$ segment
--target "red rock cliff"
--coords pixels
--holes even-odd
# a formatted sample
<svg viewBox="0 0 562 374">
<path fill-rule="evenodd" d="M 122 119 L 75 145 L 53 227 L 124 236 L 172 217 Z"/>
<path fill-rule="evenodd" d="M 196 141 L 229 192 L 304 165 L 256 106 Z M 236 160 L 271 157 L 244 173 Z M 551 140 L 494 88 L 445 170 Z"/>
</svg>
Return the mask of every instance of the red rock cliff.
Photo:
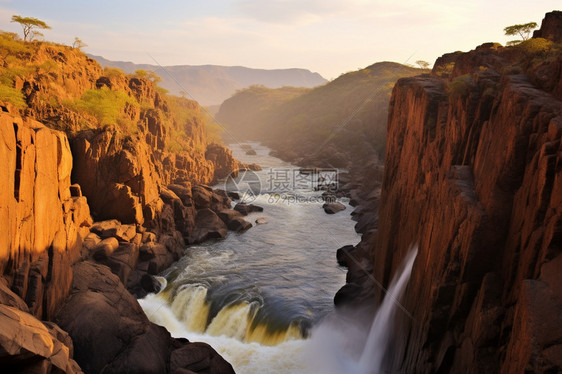
<svg viewBox="0 0 562 374">
<path fill-rule="evenodd" d="M 418 243 L 419 249 L 404 302 L 413 319 L 399 313 L 397 326 L 398 340 L 389 372 L 418 373 L 488 373 L 559 372 L 562 368 L 562 149 L 562 96 L 561 87 L 562 55 L 545 39 L 535 39 L 518 47 L 506 48 L 488 43 L 468 53 L 447 55 L 437 61 L 433 74 L 399 80 L 394 89 L 390 106 L 385 171 L 376 244 L 371 253 L 375 277 L 387 285 L 412 243 Z M 532 43 L 546 44 L 551 47 L 537 50 Z M 561 30 L 548 23 L 548 30 Z"/>
<path fill-rule="evenodd" d="M 27 302 L 32 313 L 41 318 L 51 318 L 60 302 L 66 297 L 70 289 L 72 278 L 72 264 L 78 260 L 83 239 L 88 233 L 92 222 L 86 198 L 80 195 L 75 188 L 71 195 L 70 180 L 72 165 L 72 156 L 66 135 L 58 131 L 52 130 L 33 120 L 25 120 L 0 111 L 0 158 L 3 164 L 0 170 L 0 223 L 0 269 L 12 290 Z"/>
</svg>

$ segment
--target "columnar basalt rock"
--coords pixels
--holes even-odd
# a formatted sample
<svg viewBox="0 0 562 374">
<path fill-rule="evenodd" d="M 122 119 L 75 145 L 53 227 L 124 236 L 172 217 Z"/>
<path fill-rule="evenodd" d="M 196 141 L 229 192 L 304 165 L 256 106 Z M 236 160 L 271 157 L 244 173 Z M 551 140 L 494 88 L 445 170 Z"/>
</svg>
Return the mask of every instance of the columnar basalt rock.
<svg viewBox="0 0 562 374">
<path fill-rule="evenodd" d="M 67 138 L 63 133 L 49 129 L 38 122 L 0 112 L 0 131 L 2 139 L 0 146 L 0 153 L 4 164 L 2 168 L 0 200 L 1 232 L 0 272 L 8 281 L 10 287 L 21 297 L 25 299 L 34 315 L 45 318 L 52 317 L 57 307 L 69 291 L 72 278 L 71 266 L 79 259 L 82 240 L 88 234 L 92 221 L 86 199 L 81 196 L 72 196 L 70 189 L 70 177 L 72 166 L 72 156 Z"/>
<path fill-rule="evenodd" d="M 556 372 L 562 370 L 561 350 L 562 328 L 562 289 L 554 268 L 560 269 L 562 228 L 562 97 L 554 84 L 545 86 L 537 79 L 537 61 L 523 62 L 508 49 L 489 44 L 467 53 L 447 57 L 455 66 L 448 79 L 443 79 L 436 65 L 433 75 L 401 79 L 395 86 L 390 104 L 386 160 L 376 241 L 371 256 L 374 277 L 386 286 L 404 258 L 411 244 L 418 243 L 419 249 L 403 304 L 413 317 L 398 312 L 397 336 L 406 337 L 397 342 L 389 372 L 465 372 L 475 373 Z M 562 71 L 561 59 L 557 57 L 538 64 L 553 71 Z M 511 74 L 516 61 L 518 74 Z"/>
</svg>

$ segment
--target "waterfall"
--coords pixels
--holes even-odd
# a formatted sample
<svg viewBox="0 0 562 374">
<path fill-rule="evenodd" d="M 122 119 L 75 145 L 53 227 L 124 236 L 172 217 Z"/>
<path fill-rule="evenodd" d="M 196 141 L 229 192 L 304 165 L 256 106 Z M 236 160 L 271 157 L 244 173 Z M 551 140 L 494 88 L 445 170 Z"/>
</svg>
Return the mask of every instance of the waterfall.
<svg viewBox="0 0 562 374">
<path fill-rule="evenodd" d="M 377 311 L 372 323 L 366 343 L 358 364 L 358 374 L 378 374 L 382 372 L 383 368 L 383 361 L 388 348 L 389 343 L 392 339 L 395 315 L 402 307 L 399 301 L 405 290 L 412 271 L 413 264 L 417 254 L 417 247 L 413 247 L 407 256 L 405 261 L 404 268 L 401 272 L 396 274 L 388 290 L 380 307 Z"/>
<path fill-rule="evenodd" d="M 168 327 L 174 336 L 183 336 L 195 340 L 206 339 L 237 367 L 237 372 L 250 374 L 255 372 L 276 374 L 283 372 L 294 374 L 309 374 L 313 372 L 322 372 L 328 374 L 379 374 L 384 372 L 384 360 L 393 339 L 396 313 L 407 313 L 400 303 L 410 277 L 417 251 L 415 247 L 407 255 L 402 268 L 397 271 L 386 294 L 367 331 L 364 327 L 370 323 L 356 318 L 334 314 L 314 329 L 310 339 L 304 341 L 298 327 L 291 325 L 286 330 L 274 331 L 267 331 L 265 324 L 251 325 L 260 306 L 245 302 L 230 304 L 221 309 L 217 315 L 209 322 L 209 306 L 206 300 L 207 289 L 200 285 L 182 286 L 172 299 L 164 292 L 158 295 L 149 295 L 140 302 L 150 319 L 154 322 Z"/>
</svg>

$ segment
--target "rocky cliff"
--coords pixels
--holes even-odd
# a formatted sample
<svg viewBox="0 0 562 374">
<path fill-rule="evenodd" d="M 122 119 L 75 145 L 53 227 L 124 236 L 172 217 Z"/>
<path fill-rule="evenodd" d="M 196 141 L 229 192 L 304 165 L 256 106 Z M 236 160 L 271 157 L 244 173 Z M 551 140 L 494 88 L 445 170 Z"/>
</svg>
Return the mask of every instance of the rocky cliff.
<svg viewBox="0 0 562 374">
<path fill-rule="evenodd" d="M 385 169 L 376 239 L 371 239 L 370 256 L 375 278 L 387 286 L 412 244 L 418 243 L 419 250 L 403 304 L 412 317 L 398 311 L 396 348 L 389 363 L 389 372 L 450 373 L 552 373 L 562 371 L 562 283 L 560 277 L 562 266 L 562 113 L 562 49 L 552 41 L 560 41 L 560 11 L 547 14 L 542 29 L 536 35 L 552 39 L 534 38 L 517 46 L 505 48 L 495 44 L 485 44 L 470 52 L 446 55 L 436 61 L 432 74 L 399 80 L 394 89 L 390 105 Z"/>
<path fill-rule="evenodd" d="M 117 372 L 232 372 L 232 368 L 209 346 L 172 338 L 168 332 L 148 320 L 134 297 L 159 290 L 160 285 L 153 277 L 179 258 L 185 249 L 185 243 L 225 236 L 229 219 L 220 219 L 218 213 L 229 210 L 231 202 L 226 192 L 213 190 L 205 185 L 227 175 L 241 166 L 226 148 L 213 142 L 205 117 L 197 102 L 166 96 L 148 79 L 104 70 L 77 50 L 48 43 L 25 43 L 0 33 L 0 49 L 9 56 L 0 68 L 0 80 L 7 85 L 0 102 L 0 154 L 5 166 L 1 169 L 0 190 L 0 241 L 0 317 L 3 329 L 0 339 L 0 363 L 11 372 L 30 371 L 41 373 Z M 246 229 L 252 226 L 241 218 L 236 219 Z"/>
<path fill-rule="evenodd" d="M 27 302 L 33 314 L 46 319 L 53 317 L 56 308 L 69 292 L 72 279 L 71 265 L 79 259 L 83 238 L 88 234 L 92 221 L 86 198 L 80 195 L 79 188 L 71 188 L 72 156 L 67 138 L 63 133 L 49 129 L 38 122 L 21 118 L 2 112 L 0 116 L 0 133 L 2 137 L 0 152 L 4 164 L 1 170 L 2 187 L 0 192 L 1 234 L 0 271 L 13 291 Z"/>
</svg>

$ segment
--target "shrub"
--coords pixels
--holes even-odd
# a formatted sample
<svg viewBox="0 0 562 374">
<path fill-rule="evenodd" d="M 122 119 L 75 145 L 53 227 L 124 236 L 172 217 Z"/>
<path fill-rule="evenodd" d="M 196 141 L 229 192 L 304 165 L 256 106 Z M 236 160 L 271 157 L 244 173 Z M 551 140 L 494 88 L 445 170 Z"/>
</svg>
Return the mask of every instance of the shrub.
<svg viewBox="0 0 562 374">
<path fill-rule="evenodd" d="M 28 106 L 25 101 L 21 92 L 14 88 L 2 84 L 0 87 L 0 100 L 9 102 L 19 109 L 23 109 Z"/>
<path fill-rule="evenodd" d="M 105 76 L 109 78 L 115 77 L 124 76 L 125 74 L 123 70 L 119 68 L 108 67 L 104 67 L 103 71 Z"/>
<path fill-rule="evenodd" d="M 8 32 L 0 32 L 0 51 L 2 51 L 4 58 L 9 55 L 18 57 L 22 57 L 27 55 L 32 52 L 32 45 L 24 42 L 20 40 L 17 34 Z"/>
<path fill-rule="evenodd" d="M 515 48 L 520 49 L 524 54 L 529 55 L 545 54 L 549 51 L 553 44 L 553 42 L 549 40 L 542 38 L 534 38 L 523 41 L 515 46 Z"/>
<path fill-rule="evenodd" d="M 454 79 L 450 82 L 449 86 L 449 90 L 453 96 L 459 96 L 464 97 L 468 95 L 471 81 L 471 76 L 467 74 L 465 75 L 459 76 Z"/>
<path fill-rule="evenodd" d="M 92 115 L 96 118 L 101 125 L 119 124 L 127 132 L 134 132 L 131 124 L 131 120 L 126 117 L 123 111 L 126 104 L 139 106 L 135 99 L 130 97 L 123 92 L 119 91 L 113 91 L 106 87 L 99 89 L 93 89 L 85 91 L 81 98 L 73 102 L 66 104 L 71 108 L 79 111 L 83 111 Z"/>
</svg>

